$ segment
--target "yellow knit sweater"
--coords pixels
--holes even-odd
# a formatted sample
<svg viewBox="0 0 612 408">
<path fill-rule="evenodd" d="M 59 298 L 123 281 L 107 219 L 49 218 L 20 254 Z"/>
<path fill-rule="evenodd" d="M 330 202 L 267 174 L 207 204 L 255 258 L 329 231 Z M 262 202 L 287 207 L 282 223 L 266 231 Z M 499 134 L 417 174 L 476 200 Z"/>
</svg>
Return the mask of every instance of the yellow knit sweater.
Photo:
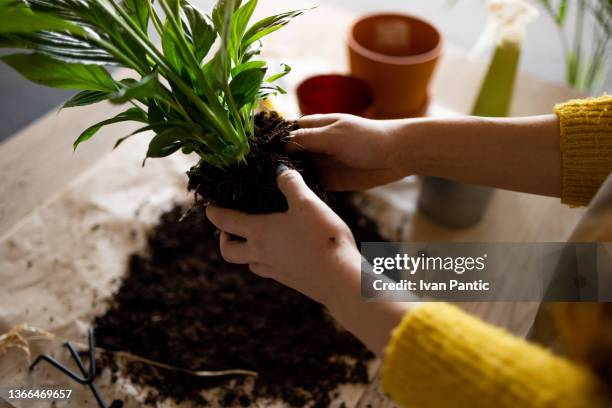
<svg viewBox="0 0 612 408">
<path fill-rule="evenodd" d="M 555 111 L 560 121 L 560 144 L 562 155 L 563 171 L 562 202 L 574 206 L 587 205 L 612 169 L 612 96 L 606 95 L 601 97 L 582 100 L 574 100 L 555 106 Z"/>
<path fill-rule="evenodd" d="M 443 303 L 427 303 L 408 313 L 394 331 L 386 352 L 382 381 L 383 389 L 398 403 L 405 407 L 424 408 L 470 407 L 533 408 L 589 408 L 612 407 L 612 398 L 609 391 L 589 369 L 567 359 L 555 355 L 541 347 L 527 342 L 471 316 L 456 307 Z M 555 107 L 560 123 L 563 164 L 563 190 L 562 201 L 571 205 L 587 204 L 612 169 L 612 96 L 572 101 Z"/>
</svg>

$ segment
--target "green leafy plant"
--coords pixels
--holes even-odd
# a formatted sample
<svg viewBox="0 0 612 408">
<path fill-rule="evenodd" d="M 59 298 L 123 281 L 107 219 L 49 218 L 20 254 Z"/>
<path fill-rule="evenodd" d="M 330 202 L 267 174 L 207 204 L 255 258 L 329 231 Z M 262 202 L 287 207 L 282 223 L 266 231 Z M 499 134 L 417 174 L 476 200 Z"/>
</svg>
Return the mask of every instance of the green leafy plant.
<svg viewBox="0 0 612 408">
<path fill-rule="evenodd" d="M 610 43 L 612 36 L 612 0 L 578 0 L 571 2 L 575 8 L 575 22 L 573 39 L 569 37 L 566 28 L 571 3 L 567 0 L 538 0 L 542 6 L 553 20 L 558 29 L 562 47 L 566 57 L 566 82 L 570 85 L 585 90 L 596 92 L 601 85 L 605 85 L 605 77 L 610 68 L 608 62 L 612 47 Z M 587 36 L 586 28 L 591 29 L 591 36 Z M 589 41 L 590 49 L 585 48 L 585 41 Z"/>
<path fill-rule="evenodd" d="M 28 79 L 39 84 L 81 91 L 65 103 L 64 107 L 82 106 L 104 101 L 118 104 L 129 103 L 132 107 L 119 114 L 89 127 L 74 141 L 74 148 L 94 136 L 102 126 L 131 120 L 144 125 L 134 132 L 119 139 L 115 147 L 129 137 L 151 129 L 155 134 L 148 147 L 146 157 L 165 157 L 179 150 L 185 153 L 197 153 L 203 162 L 222 168 L 245 161 L 254 133 L 254 115 L 260 101 L 271 94 L 285 91 L 274 82 L 291 70 L 284 64 L 282 72 L 267 76 L 267 63 L 259 58 L 262 37 L 278 30 L 304 11 L 292 11 L 268 17 L 249 25 L 258 0 L 219 0 L 209 16 L 184 0 L 158 0 L 154 6 L 152 0 L 0 0 L 0 46 L 25 49 L 32 52 L 13 54 L 1 58 Z M 128 68 L 134 73 L 134 78 L 114 79 L 107 69 L 110 65 Z M 155 45 L 149 35 L 149 29 L 157 31 L 161 40 L 161 46 Z"/>
</svg>

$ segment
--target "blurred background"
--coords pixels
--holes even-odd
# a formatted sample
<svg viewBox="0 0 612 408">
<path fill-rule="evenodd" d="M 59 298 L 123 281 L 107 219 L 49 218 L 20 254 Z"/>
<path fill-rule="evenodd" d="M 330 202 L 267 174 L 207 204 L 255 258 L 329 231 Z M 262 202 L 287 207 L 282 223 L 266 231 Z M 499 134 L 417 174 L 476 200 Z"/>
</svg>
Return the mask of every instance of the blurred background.
<svg viewBox="0 0 612 408">
<path fill-rule="evenodd" d="M 605 91 L 612 92 L 612 73 L 610 56 L 612 52 L 612 0 L 532 0 L 531 3 L 540 11 L 540 17 L 528 27 L 521 63 L 521 69 L 546 80 L 579 88 L 590 94 L 599 94 Z M 384 11 L 393 11 L 414 14 L 428 19 L 440 28 L 448 43 L 468 51 L 474 47 L 487 24 L 487 10 L 488 0 L 320 0 L 320 2 L 351 10 L 356 13 L 366 13 Z M 0 64 L 0 140 L 4 141 L 36 118 L 56 108 L 74 92 L 65 91 L 39 86 L 23 79 L 4 64 Z M 212 8 L 213 0 L 194 0 L 193 3 L 205 10 Z M 0 55 L 7 54 L 11 50 L 0 50 Z M 286 1 L 287 8 L 291 8 L 291 1 Z M 480 55 L 485 61 L 488 56 Z"/>
</svg>

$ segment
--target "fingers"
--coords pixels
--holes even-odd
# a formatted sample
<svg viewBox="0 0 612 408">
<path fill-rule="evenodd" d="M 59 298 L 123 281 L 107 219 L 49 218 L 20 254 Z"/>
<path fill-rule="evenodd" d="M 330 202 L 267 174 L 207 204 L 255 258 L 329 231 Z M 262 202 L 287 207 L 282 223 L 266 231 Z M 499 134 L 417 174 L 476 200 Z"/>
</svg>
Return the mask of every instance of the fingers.
<svg viewBox="0 0 612 408">
<path fill-rule="evenodd" d="M 329 147 L 329 140 L 327 137 L 328 127 L 340 119 L 340 114 L 320 114 L 316 115 L 304 116 L 297 121 L 299 128 L 291 132 L 291 137 L 287 145 L 287 150 L 295 152 L 303 150 L 322 153 L 328 153 Z"/>
<path fill-rule="evenodd" d="M 220 251 L 224 260 L 230 263 L 239 264 L 249 264 L 249 269 L 254 273 L 259 276 L 266 278 L 270 277 L 270 269 L 267 265 L 257 262 L 248 241 L 240 241 L 232 240 L 229 234 L 222 231 L 220 235 Z"/>
<path fill-rule="evenodd" d="M 295 170 L 291 170 L 283 165 L 279 165 L 277 180 L 277 184 L 281 192 L 282 192 L 286 199 L 290 208 L 306 198 L 316 197 L 316 196 L 305 183 L 301 175 Z"/>
<path fill-rule="evenodd" d="M 302 128 L 323 127 L 332 124 L 340 119 L 340 114 L 316 114 L 314 115 L 304 116 L 297 120 L 298 125 Z"/>
<path fill-rule="evenodd" d="M 247 241 L 242 241 L 232 240 L 230 236 L 227 232 L 221 231 L 220 238 L 220 249 L 222 257 L 228 262 L 238 264 L 246 264 L 251 262 L 252 258 L 250 252 L 250 248 Z"/>
<path fill-rule="evenodd" d="M 257 230 L 258 220 L 258 216 L 254 215 L 248 215 L 235 210 L 222 208 L 210 205 L 206 209 L 206 213 L 207 217 L 219 230 L 242 237 L 247 238 L 251 235 L 251 232 Z"/>
<path fill-rule="evenodd" d="M 318 127 L 316 128 L 303 128 L 297 129 L 291 132 L 291 136 L 287 143 L 287 150 L 290 151 L 297 152 L 305 150 L 313 152 L 326 153 L 328 150 L 329 145 L 326 133 L 330 128 L 324 127 Z"/>
</svg>

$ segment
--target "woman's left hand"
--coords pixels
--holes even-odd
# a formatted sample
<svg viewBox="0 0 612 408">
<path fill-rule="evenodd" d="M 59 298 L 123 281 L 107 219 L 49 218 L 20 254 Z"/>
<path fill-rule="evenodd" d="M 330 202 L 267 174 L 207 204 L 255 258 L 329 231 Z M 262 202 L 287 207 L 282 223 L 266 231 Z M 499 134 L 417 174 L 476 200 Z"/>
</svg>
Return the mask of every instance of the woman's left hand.
<svg viewBox="0 0 612 408">
<path fill-rule="evenodd" d="M 221 230 L 220 242 L 221 252 L 225 260 L 232 263 L 247 264 L 253 272 L 261 276 L 272 278 L 287 286 L 297 290 L 328 307 L 339 295 L 348 282 L 353 287 L 359 284 L 361 257 L 351 232 L 345 223 L 323 202 L 309 189 L 298 172 L 284 168 L 279 173 L 277 180 L 278 186 L 288 202 L 288 210 L 284 213 L 257 215 L 249 215 L 233 210 L 210 206 L 206 210 L 207 216 L 214 225 Z M 243 237 L 246 241 L 232 240 L 229 234 Z"/>
</svg>

